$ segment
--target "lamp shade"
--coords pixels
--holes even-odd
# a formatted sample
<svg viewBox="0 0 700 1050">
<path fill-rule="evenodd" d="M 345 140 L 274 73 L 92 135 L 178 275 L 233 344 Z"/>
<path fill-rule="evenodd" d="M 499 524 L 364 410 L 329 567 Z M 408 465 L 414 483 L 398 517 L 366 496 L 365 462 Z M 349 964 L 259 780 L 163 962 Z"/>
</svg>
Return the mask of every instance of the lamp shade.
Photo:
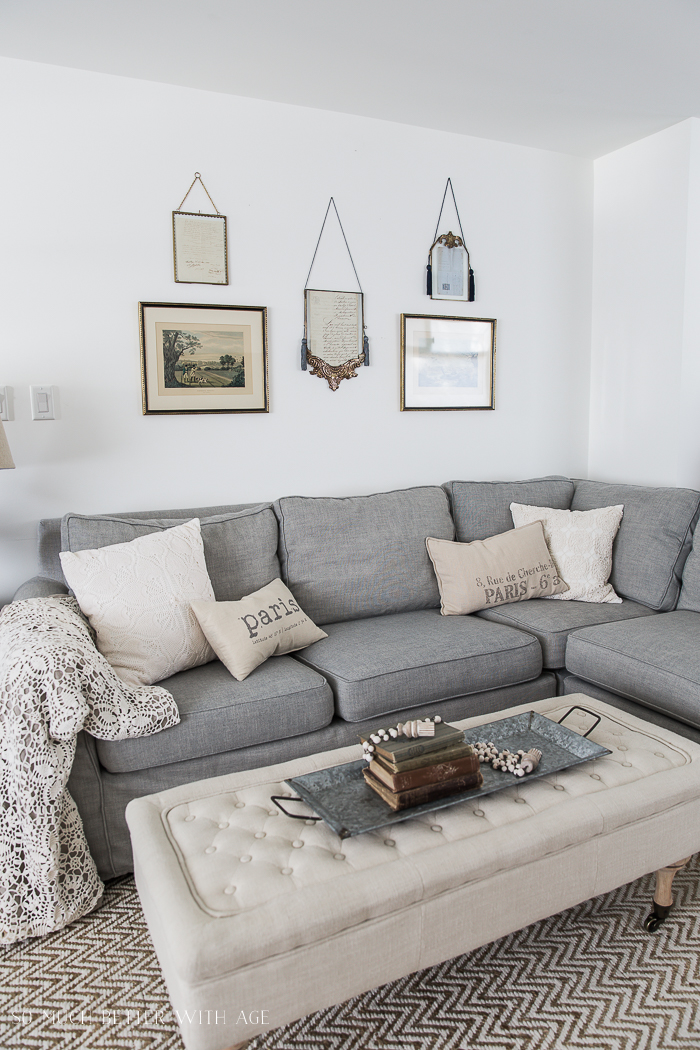
<svg viewBox="0 0 700 1050">
<path fill-rule="evenodd" d="M 0 469 L 11 468 L 15 467 L 2 423 L 0 420 Z"/>
</svg>

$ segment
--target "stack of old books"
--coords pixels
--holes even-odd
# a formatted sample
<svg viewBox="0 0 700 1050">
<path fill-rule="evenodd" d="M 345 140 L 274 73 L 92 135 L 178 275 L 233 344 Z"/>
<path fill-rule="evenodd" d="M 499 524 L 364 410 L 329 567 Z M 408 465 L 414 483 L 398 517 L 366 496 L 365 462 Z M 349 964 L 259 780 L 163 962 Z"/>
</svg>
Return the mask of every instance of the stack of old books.
<svg viewBox="0 0 700 1050">
<path fill-rule="evenodd" d="M 444 723 L 438 723 L 433 736 L 411 739 L 401 736 L 375 743 L 371 760 L 363 772 L 367 784 L 390 805 L 392 809 L 397 811 L 482 786 L 483 780 L 480 770 L 480 761 L 470 744 L 465 743 L 463 731 Z"/>
</svg>

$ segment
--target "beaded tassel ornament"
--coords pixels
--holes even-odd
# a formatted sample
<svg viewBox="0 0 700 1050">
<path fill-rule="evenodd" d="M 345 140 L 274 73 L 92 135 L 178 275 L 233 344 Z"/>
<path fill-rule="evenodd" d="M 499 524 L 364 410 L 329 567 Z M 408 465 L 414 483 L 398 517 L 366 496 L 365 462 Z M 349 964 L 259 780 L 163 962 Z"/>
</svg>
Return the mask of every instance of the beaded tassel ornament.
<svg viewBox="0 0 700 1050">
<path fill-rule="evenodd" d="M 379 729 L 370 735 L 368 740 L 363 741 L 363 757 L 368 763 L 374 757 L 375 745 L 397 738 L 402 734 L 408 738 L 431 737 L 435 736 L 435 725 L 442 721 L 441 716 L 437 715 L 432 719 L 428 718 L 420 720 L 414 720 L 403 723 L 399 723 L 394 727 L 387 729 Z"/>
<path fill-rule="evenodd" d="M 481 763 L 490 763 L 493 769 L 510 772 L 519 778 L 533 771 L 538 765 L 542 757 L 542 753 L 538 748 L 533 748 L 526 752 L 521 748 L 517 753 L 513 753 L 506 749 L 499 752 L 493 742 L 478 741 L 473 746 Z"/>
</svg>

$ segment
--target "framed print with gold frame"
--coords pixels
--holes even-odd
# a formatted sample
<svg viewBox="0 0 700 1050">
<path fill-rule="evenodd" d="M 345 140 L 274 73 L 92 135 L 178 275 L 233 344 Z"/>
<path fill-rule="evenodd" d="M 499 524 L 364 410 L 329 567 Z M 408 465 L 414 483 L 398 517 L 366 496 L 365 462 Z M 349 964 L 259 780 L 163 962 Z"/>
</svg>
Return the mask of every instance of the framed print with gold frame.
<svg viewBox="0 0 700 1050">
<path fill-rule="evenodd" d="M 268 412 L 267 337 L 267 312 L 265 307 L 234 306 L 170 303 L 139 303 L 143 409 L 145 415 L 205 413 Z"/>
<path fill-rule="evenodd" d="M 401 314 L 401 410 L 491 410 L 495 408 L 494 398 L 496 319 Z"/>
</svg>

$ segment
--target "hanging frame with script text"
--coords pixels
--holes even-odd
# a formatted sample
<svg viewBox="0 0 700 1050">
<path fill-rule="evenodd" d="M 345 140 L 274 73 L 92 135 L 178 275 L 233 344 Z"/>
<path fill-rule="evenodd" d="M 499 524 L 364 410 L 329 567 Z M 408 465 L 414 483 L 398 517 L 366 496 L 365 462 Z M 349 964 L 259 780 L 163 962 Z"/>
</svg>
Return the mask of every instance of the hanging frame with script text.
<svg viewBox="0 0 700 1050">
<path fill-rule="evenodd" d="M 229 284 L 227 253 L 227 219 L 218 210 L 206 188 L 198 171 L 178 209 L 172 212 L 174 277 L 176 283 L 189 283 L 225 285 Z M 214 208 L 215 213 L 187 212 L 181 210 L 192 189 L 198 180 Z"/>
<path fill-rule="evenodd" d="M 336 391 L 343 379 L 357 378 L 357 368 L 369 365 L 369 341 L 365 331 L 364 316 L 364 297 L 356 270 L 335 203 L 331 196 L 304 288 L 304 335 L 301 345 L 301 368 L 306 371 L 309 366 L 311 375 L 327 380 L 330 390 Z M 331 206 L 333 205 L 358 285 L 359 292 L 314 289 L 307 287 Z"/>
</svg>

